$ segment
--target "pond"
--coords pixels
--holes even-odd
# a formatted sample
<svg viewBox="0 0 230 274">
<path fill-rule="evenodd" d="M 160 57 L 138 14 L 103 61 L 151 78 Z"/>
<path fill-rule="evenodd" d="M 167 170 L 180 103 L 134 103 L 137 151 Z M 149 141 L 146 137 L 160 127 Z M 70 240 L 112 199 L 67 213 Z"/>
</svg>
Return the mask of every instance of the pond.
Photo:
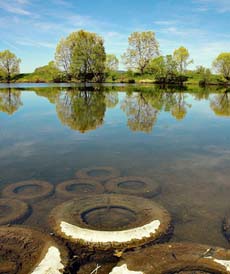
<svg viewBox="0 0 230 274">
<path fill-rule="evenodd" d="M 191 242 L 226 247 L 230 247 L 221 231 L 223 218 L 230 210 L 230 91 L 223 88 L 202 88 L 190 86 L 179 89 L 167 87 L 128 85 L 68 85 L 23 84 L 10 86 L 0 85 L 0 189 L 4 194 L 4 189 L 14 183 L 30 180 L 46 181 L 56 186 L 65 181 L 73 181 L 77 174 L 86 174 L 90 177 L 102 178 L 102 186 L 113 170 L 116 176 L 133 177 L 133 179 L 120 180 L 117 185 L 125 191 L 130 190 L 137 193 L 144 186 L 146 181 L 141 182 L 140 177 L 152 179 L 160 190 L 150 199 L 167 209 L 173 219 L 174 231 L 171 242 Z M 63 194 L 53 194 L 51 189 L 41 184 L 31 184 L 19 184 L 14 190 L 7 189 L 8 193 L 27 196 L 34 211 L 24 220 L 23 224 L 50 232 L 47 219 L 50 211 L 62 201 L 71 199 Z M 121 205 L 110 208 L 116 227 L 122 227 L 136 218 L 135 213 Z M 88 210 L 84 217 L 89 224 L 94 223 L 98 229 L 104 221 L 106 228 L 111 229 L 111 221 L 105 220 L 108 213 L 106 207 L 98 205 L 97 212 Z M 90 192 L 95 187 L 89 178 L 87 185 L 83 178 L 81 184 L 77 186 L 71 183 L 66 188 L 71 192 Z M 36 196 L 41 191 L 47 196 L 43 200 Z M 99 184 L 96 188 L 99 194 L 104 192 Z M 90 167 L 109 167 L 104 170 Z M 140 191 L 139 196 L 143 196 Z"/>
</svg>

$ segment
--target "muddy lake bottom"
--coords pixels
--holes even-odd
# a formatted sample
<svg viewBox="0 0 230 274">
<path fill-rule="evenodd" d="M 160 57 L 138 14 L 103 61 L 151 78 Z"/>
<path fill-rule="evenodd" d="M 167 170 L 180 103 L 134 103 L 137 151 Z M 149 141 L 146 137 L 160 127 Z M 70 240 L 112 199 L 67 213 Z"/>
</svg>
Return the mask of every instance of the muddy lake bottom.
<svg viewBox="0 0 230 274">
<path fill-rule="evenodd" d="M 31 86 L 27 85 L 13 86 L 1 85 L 0 90 L 0 190 L 3 191 L 8 185 L 22 181 L 33 180 L 47 181 L 56 187 L 59 183 L 76 178 L 76 172 L 92 167 L 112 167 L 120 172 L 119 176 L 147 177 L 160 185 L 160 191 L 150 199 L 163 206 L 172 216 L 174 231 L 170 241 L 175 242 L 191 242 L 229 248 L 229 244 L 224 237 L 222 231 L 222 222 L 225 215 L 230 213 L 230 95 L 226 90 L 203 89 L 196 87 L 190 87 L 183 89 L 162 89 L 154 86 L 120 85 L 89 86 L 41 85 Z M 47 221 L 50 211 L 56 206 L 70 199 L 55 192 L 43 199 L 29 202 L 32 209 L 30 216 L 24 221 L 23 225 L 39 228 L 43 231 L 52 232 Z M 98 209 L 98 215 L 102 221 L 98 221 L 94 212 L 87 213 L 85 218 L 88 223 L 95 223 L 96 228 L 110 227 L 112 221 L 105 219 L 107 215 L 111 220 L 115 219 L 115 227 L 124 226 L 135 219 L 134 214 L 121 208 L 115 208 L 108 215 L 105 208 Z M 28 194 L 39 191 L 39 187 L 31 185 L 31 189 L 24 187 L 17 188 L 14 192 Z M 135 180 L 124 185 L 125 190 L 143 186 Z M 108 176 L 106 171 L 102 174 L 95 169 L 89 172 L 90 177 Z M 75 188 L 70 186 L 69 191 L 80 191 L 84 194 L 84 187 Z M 92 190 L 89 185 L 85 190 L 86 194 Z"/>
</svg>

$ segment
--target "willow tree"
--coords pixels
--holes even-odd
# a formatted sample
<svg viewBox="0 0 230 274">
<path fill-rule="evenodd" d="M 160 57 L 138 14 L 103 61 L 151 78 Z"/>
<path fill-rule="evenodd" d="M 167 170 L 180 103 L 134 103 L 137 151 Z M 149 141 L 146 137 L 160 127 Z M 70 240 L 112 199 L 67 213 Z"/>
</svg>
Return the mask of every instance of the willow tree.
<svg viewBox="0 0 230 274">
<path fill-rule="evenodd" d="M 224 52 L 219 55 L 213 63 L 214 68 L 216 69 L 218 73 L 222 74 L 227 81 L 229 81 L 230 79 L 230 52 Z"/>
<path fill-rule="evenodd" d="M 128 68 L 133 69 L 140 71 L 141 74 L 143 74 L 150 61 L 151 60 L 156 57 L 159 56 L 159 45 L 156 39 L 155 34 L 155 33 L 151 31 L 147 31 L 145 32 L 136 32 L 132 33 L 128 40 L 129 46 L 126 52 L 122 57 L 124 60 L 124 62 Z"/>
<path fill-rule="evenodd" d="M 188 49 L 184 48 L 186 47 L 181 47 L 177 49 L 176 49 L 173 54 L 174 59 L 177 63 L 178 65 L 179 71 L 181 74 L 185 72 L 189 64 L 193 63 L 193 60 L 189 60 L 190 55 Z"/>
<path fill-rule="evenodd" d="M 19 73 L 20 71 L 19 65 L 20 65 L 21 60 L 13 53 L 8 50 L 3 50 L 5 51 L 0 52 L 0 69 L 1 73 L 8 83 L 11 81 L 12 76 Z"/>
</svg>

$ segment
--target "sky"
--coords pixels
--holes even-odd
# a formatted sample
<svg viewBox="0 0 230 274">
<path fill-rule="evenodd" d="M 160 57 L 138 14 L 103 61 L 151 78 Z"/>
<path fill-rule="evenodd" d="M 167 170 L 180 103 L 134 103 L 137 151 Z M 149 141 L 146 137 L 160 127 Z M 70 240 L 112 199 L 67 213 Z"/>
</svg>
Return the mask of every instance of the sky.
<svg viewBox="0 0 230 274">
<path fill-rule="evenodd" d="M 172 54 L 175 49 L 181 46 L 187 47 L 194 62 L 191 68 L 201 65 L 211 67 L 213 61 L 220 52 L 230 52 L 230 0 L 131 0 L 42 0 L 0 0 L 0 50 L 9 49 L 22 59 L 21 68 L 21 72 L 31 72 L 37 67 L 45 65 L 50 61 L 54 59 L 55 49 L 58 42 L 61 38 L 68 36 L 71 32 L 83 29 L 97 33 L 104 37 L 106 52 L 116 54 L 119 58 L 125 51 L 128 45 L 128 36 L 135 31 L 143 31 L 150 30 L 155 32 L 158 41 L 160 45 L 160 50 L 162 55 Z M 120 68 L 125 68 L 120 61 Z"/>
</svg>

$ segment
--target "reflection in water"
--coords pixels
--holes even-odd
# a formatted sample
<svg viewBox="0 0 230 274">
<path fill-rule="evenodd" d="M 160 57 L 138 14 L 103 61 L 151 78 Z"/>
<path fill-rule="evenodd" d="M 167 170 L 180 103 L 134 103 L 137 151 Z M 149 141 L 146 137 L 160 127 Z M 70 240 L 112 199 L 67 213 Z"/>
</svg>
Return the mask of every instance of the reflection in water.
<svg viewBox="0 0 230 274">
<path fill-rule="evenodd" d="M 217 116 L 230 116 L 230 101 L 229 90 L 224 91 L 220 90 L 212 90 L 197 88 L 186 88 L 183 90 L 175 88 L 161 88 L 158 86 L 145 87 L 139 86 L 106 86 L 87 86 L 85 87 L 55 87 L 35 88 L 31 89 L 38 95 L 48 99 L 50 103 L 55 104 L 57 115 L 62 124 L 66 125 L 71 129 L 84 133 L 91 130 L 94 130 L 103 125 L 105 113 L 107 108 L 115 108 L 119 102 L 118 91 L 125 89 L 126 93 L 121 103 L 121 109 L 127 116 L 128 121 L 127 124 L 128 128 L 133 131 L 141 131 L 147 133 L 151 133 L 156 122 L 160 112 L 169 112 L 172 116 L 178 120 L 182 120 L 186 117 L 188 109 L 193 106 L 189 102 L 188 95 L 192 96 L 197 100 L 210 100 L 210 107 Z M 10 115 L 17 111 L 22 104 L 21 97 L 21 89 L 9 89 L 0 89 L 0 111 L 4 112 Z"/>
<path fill-rule="evenodd" d="M 102 125 L 106 108 L 105 101 L 105 97 L 103 93 L 97 92 L 93 92 L 85 90 L 86 91 L 69 91 L 60 93 L 56 102 L 56 107 L 57 113 L 59 118 L 63 124 L 69 126 L 72 130 L 77 130 L 83 133 L 89 130 L 93 130 Z"/>
<path fill-rule="evenodd" d="M 172 106 L 171 111 L 172 116 L 176 118 L 178 120 L 183 120 L 185 117 L 187 113 L 187 107 L 191 107 L 192 106 L 187 103 L 186 104 L 185 98 L 186 100 L 186 95 L 182 93 L 177 93 L 179 94 L 174 94 L 173 98 L 174 100 L 172 101 L 174 101 Z"/>
<path fill-rule="evenodd" d="M 230 90 L 227 90 L 222 94 L 215 95 L 212 99 L 211 98 L 210 105 L 215 114 L 219 116 L 230 116 Z"/>
<path fill-rule="evenodd" d="M 65 87 L 61 86 L 55 87 L 22 88 L 7 90 L 0 89 L 0 100 L 1 110 L 9 114 L 14 113 L 10 118 L 0 112 L 1 127 L 0 136 L 0 190 L 16 182 L 35 179 L 56 184 L 73 179 L 80 170 L 86 168 L 110 166 L 121 171 L 121 176 L 148 177 L 159 183 L 162 191 L 152 199 L 168 209 L 175 223 L 175 230 L 172 241 L 191 241 L 215 245 L 228 246 L 219 229 L 226 210 L 229 209 L 229 197 L 230 133 L 229 120 L 215 115 L 230 115 L 229 93 L 224 89 L 215 91 L 214 87 L 206 89 L 194 88 L 190 86 L 185 91 L 174 88 L 163 89 L 155 86 L 141 86 L 129 85 L 94 87 Z M 51 209 L 71 196 L 58 194 L 32 204 L 33 212 L 26 221 L 25 225 L 48 229 L 47 216 Z M 136 190 L 137 181 L 122 185 Z M 74 195 L 75 189 L 72 184 L 69 190 L 64 192 Z M 132 130 L 142 131 L 149 134 L 133 134 Z M 89 175 L 106 175 L 93 171 Z M 79 191 L 85 192 L 89 189 L 81 186 Z M 94 221 L 94 214 L 89 214 L 88 219 Z M 18 192 L 22 193 L 26 192 L 26 188 L 20 188 Z M 116 209 L 115 213 L 123 217 L 123 213 Z M 98 212 L 100 216 L 104 214 L 103 210 Z M 74 129 L 70 133 L 67 127 Z M 93 134 L 88 130 L 94 130 Z"/>
<path fill-rule="evenodd" d="M 21 91 L 14 89 L 8 88 L 10 89 L 0 89 L 0 111 L 3 112 L 8 113 L 6 114 L 11 115 L 15 112 L 23 105 L 20 97 L 21 95 Z"/>
<path fill-rule="evenodd" d="M 144 96 L 146 95 L 141 92 L 139 93 L 135 93 L 131 95 L 128 94 L 125 98 L 121 106 L 121 109 L 125 112 L 128 117 L 128 126 L 131 130 L 136 131 L 151 132 L 153 127 L 156 122 L 158 110 L 152 106 L 150 101 L 149 100 L 148 96 Z"/>
</svg>

